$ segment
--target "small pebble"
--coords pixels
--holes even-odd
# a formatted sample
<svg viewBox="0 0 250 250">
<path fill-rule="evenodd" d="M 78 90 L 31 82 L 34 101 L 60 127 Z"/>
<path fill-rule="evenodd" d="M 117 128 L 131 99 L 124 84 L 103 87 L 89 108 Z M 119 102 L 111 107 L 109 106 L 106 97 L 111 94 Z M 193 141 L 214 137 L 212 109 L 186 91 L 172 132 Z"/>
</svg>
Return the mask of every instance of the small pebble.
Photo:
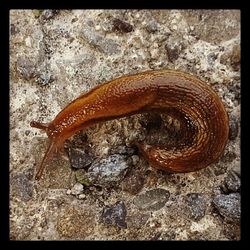
<svg viewBox="0 0 250 250">
<path fill-rule="evenodd" d="M 186 199 L 191 216 L 190 217 L 196 221 L 200 220 L 201 218 L 205 216 L 206 206 L 206 204 L 205 199 L 203 194 L 195 193 L 190 193 L 188 194 L 187 195 L 187 199 Z"/>
<path fill-rule="evenodd" d="M 118 201 L 113 205 L 104 207 L 103 211 L 102 212 L 101 219 L 105 224 L 117 226 L 120 228 L 127 228 L 127 224 L 125 220 L 126 219 L 127 211 L 124 202 L 120 201 Z"/>
<path fill-rule="evenodd" d="M 80 199 L 85 199 L 86 197 L 86 195 L 85 194 L 81 194 L 77 197 Z"/>
<path fill-rule="evenodd" d="M 83 191 L 83 185 L 79 183 L 76 183 L 71 190 L 71 194 L 76 195 L 78 195 L 82 193 Z"/>
<path fill-rule="evenodd" d="M 214 205 L 217 209 L 219 213 L 223 216 L 226 221 L 235 222 L 233 223 L 238 223 L 240 222 L 241 210 L 241 204 L 240 200 L 241 198 L 239 193 L 232 193 L 228 195 L 226 195 L 222 194 L 218 195 L 213 199 L 213 203 Z"/>
</svg>

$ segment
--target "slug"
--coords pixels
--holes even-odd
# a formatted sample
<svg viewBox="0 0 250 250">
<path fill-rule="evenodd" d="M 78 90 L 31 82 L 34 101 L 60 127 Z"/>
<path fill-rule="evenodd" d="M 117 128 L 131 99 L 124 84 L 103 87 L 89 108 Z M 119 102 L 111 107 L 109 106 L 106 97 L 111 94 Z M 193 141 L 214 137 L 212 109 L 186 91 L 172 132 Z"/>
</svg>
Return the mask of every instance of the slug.
<svg viewBox="0 0 250 250">
<path fill-rule="evenodd" d="M 97 123 L 144 112 L 158 112 L 168 114 L 174 118 L 179 120 L 180 126 L 181 139 L 180 143 L 173 148 L 163 145 L 149 145 L 142 142 L 137 144 L 142 154 L 153 167 L 173 172 L 189 172 L 201 169 L 218 160 L 222 153 L 228 140 L 229 126 L 228 116 L 222 102 L 219 97 L 209 85 L 195 77 L 189 74 L 183 72 L 172 70 L 155 70 L 122 77 L 109 81 L 94 88 L 87 93 L 83 94 L 69 104 L 49 123 L 43 123 L 32 121 L 30 126 L 44 130 L 47 134 L 50 142 L 35 178 L 38 180 L 42 175 L 44 168 L 55 152 L 62 147 L 64 141 L 79 131 L 87 128 Z"/>
</svg>

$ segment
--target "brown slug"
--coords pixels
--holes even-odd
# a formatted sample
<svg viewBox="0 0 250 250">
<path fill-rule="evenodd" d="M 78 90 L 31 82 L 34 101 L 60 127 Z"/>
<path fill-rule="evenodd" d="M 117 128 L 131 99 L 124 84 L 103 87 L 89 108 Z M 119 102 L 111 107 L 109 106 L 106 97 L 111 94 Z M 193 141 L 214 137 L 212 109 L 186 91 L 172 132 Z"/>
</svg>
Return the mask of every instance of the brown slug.
<svg viewBox="0 0 250 250">
<path fill-rule="evenodd" d="M 35 178 L 39 180 L 48 161 L 52 156 L 63 144 L 65 140 L 77 132 L 102 121 L 106 121 L 139 113 L 148 112 L 158 112 L 168 114 L 174 118 L 179 120 L 182 139 L 180 143 L 173 148 L 169 148 L 169 146 L 155 145 L 148 145 L 144 143 L 138 143 L 139 148 L 144 156 L 152 166 L 172 172 L 188 172 L 198 170 L 205 167 L 214 162 L 220 157 L 224 149 L 228 139 L 229 127 L 228 117 L 222 102 L 219 97 L 210 86 L 193 76 L 186 73 L 172 70 L 154 70 L 118 78 L 100 85 L 94 88 L 87 93 L 80 96 L 68 105 L 56 116 L 54 120 L 48 123 L 41 123 L 32 121 L 30 125 L 45 131 L 49 137 L 50 143 Z"/>
</svg>

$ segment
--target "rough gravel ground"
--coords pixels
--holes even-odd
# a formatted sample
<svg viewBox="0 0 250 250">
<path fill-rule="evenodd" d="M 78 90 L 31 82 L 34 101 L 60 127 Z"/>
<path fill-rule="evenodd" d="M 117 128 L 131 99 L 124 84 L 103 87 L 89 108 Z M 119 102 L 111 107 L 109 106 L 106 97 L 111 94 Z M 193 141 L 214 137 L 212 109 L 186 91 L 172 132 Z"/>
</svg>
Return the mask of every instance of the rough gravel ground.
<svg viewBox="0 0 250 250">
<path fill-rule="evenodd" d="M 61 240 L 68 239 L 101 240 L 240 240 L 240 27 L 240 10 L 45 10 L 10 10 L 10 17 L 10 239 L 15 240 Z M 79 133 L 70 139 L 65 146 L 67 154 L 60 153 L 46 169 L 43 178 L 38 182 L 34 180 L 34 174 L 43 157 L 47 142 L 46 135 L 40 131 L 29 126 L 30 121 L 35 120 L 49 122 L 69 102 L 98 84 L 120 76 L 152 69 L 164 68 L 181 70 L 197 76 L 212 86 L 222 99 L 228 112 L 230 121 L 230 139 L 223 155 L 219 161 L 200 171 L 186 174 L 170 174 L 151 168 L 134 147 L 133 142 L 148 137 L 160 137 L 170 140 L 171 136 L 162 127 L 163 116 L 138 115 L 100 124 Z M 171 127 L 169 116 L 165 122 Z"/>
</svg>

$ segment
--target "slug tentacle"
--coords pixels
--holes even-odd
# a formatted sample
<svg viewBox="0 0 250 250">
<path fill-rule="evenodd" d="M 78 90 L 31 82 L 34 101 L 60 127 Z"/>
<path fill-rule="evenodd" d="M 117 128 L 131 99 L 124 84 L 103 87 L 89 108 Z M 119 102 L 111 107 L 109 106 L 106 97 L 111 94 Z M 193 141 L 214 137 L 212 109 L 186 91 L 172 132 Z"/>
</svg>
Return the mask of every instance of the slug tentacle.
<svg viewBox="0 0 250 250">
<path fill-rule="evenodd" d="M 35 121 L 31 121 L 30 124 L 31 127 L 33 127 L 44 130 L 44 131 L 48 131 L 47 130 L 49 126 L 49 123 L 43 123 Z"/>
<path fill-rule="evenodd" d="M 57 146 L 55 141 L 51 140 L 44 156 L 41 163 L 39 168 L 36 174 L 35 179 L 38 180 L 40 179 L 46 166 L 48 162 L 53 156 L 53 154 L 57 152 Z"/>
<path fill-rule="evenodd" d="M 229 129 L 227 113 L 222 102 L 219 97 L 210 86 L 197 78 L 186 73 L 172 70 L 155 70 L 118 78 L 100 85 L 94 88 L 87 93 L 82 95 L 73 101 L 68 105 L 49 123 L 45 123 L 31 122 L 31 126 L 45 130 L 51 141 L 36 177 L 39 179 L 48 160 L 56 150 L 68 138 L 78 131 L 89 127 L 97 123 L 144 112 L 153 112 L 166 113 L 179 121 L 181 139 L 178 145 L 173 148 L 161 145 L 148 145 L 144 143 L 137 144 L 142 153 L 152 166 L 174 172 L 188 172 L 198 170 L 205 167 L 214 162 L 221 156 L 227 142 Z"/>
</svg>

